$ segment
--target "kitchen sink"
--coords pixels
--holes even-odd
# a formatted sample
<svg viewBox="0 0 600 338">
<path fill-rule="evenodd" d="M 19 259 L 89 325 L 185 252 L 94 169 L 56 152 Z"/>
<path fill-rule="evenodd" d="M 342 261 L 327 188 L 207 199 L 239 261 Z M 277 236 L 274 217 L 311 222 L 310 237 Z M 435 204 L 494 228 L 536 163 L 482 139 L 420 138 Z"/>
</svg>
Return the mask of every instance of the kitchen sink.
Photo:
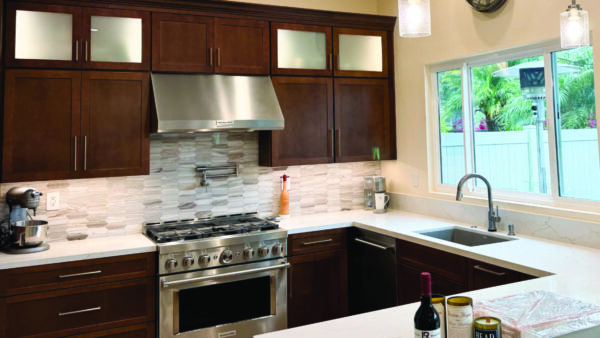
<svg viewBox="0 0 600 338">
<path fill-rule="evenodd" d="M 448 227 L 450 228 L 434 229 L 436 230 L 418 231 L 417 233 L 427 236 L 471 247 L 504 242 L 514 240 L 518 238 L 513 238 L 485 233 L 475 230 L 467 229 L 459 227 Z"/>
</svg>

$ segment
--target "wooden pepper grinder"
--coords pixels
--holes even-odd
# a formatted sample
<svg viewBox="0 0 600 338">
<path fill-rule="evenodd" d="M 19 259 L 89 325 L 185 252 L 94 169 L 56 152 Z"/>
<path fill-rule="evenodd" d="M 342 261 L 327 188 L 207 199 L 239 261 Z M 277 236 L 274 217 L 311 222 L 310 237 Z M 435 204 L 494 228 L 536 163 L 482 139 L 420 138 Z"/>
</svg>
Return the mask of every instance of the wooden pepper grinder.
<svg viewBox="0 0 600 338">
<path fill-rule="evenodd" d="M 284 174 L 285 175 L 281 176 L 282 181 L 282 185 L 280 199 L 280 218 L 284 219 L 290 217 L 289 199 L 288 182 L 289 176 L 284 173 Z"/>
</svg>

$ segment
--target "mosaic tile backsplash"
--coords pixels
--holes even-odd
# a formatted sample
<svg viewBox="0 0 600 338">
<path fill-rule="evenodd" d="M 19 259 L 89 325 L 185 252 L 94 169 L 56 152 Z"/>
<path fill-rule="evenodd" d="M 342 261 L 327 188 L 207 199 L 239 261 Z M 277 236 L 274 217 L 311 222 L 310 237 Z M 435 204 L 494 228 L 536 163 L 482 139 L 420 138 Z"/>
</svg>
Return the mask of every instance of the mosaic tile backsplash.
<svg viewBox="0 0 600 338">
<path fill-rule="evenodd" d="M 0 216 L 7 217 L 8 208 L 4 200 L 7 191 L 14 186 L 31 186 L 43 192 L 36 218 L 49 221 L 49 242 L 79 237 L 98 237 L 142 232 L 142 223 L 150 221 L 181 219 L 258 211 L 261 216 L 277 215 L 279 210 L 280 177 L 284 171 L 291 177 L 290 190 L 290 209 L 292 217 L 297 215 L 362 208 L 363 201 L 362 188 L 363 176 L 380 175 L 381 170 L 379 162 L 295 166 L 280 168 L 258 167 L 258 132 L 216 132 L 197 134 L 151 134 L 150 175 L 112 178 L 10 183 L 0 185 Z M 237 177 L 210 179 L 208 187 L 200 187 L 200 179 L 194 170 L 197 165 L 222 165 L 229 163 L 239 163 L 241 174 Z M 48 192 L 60 192 L 60 209 L 56 211 L 46 211 L 46 196 Z"/>
</svg>

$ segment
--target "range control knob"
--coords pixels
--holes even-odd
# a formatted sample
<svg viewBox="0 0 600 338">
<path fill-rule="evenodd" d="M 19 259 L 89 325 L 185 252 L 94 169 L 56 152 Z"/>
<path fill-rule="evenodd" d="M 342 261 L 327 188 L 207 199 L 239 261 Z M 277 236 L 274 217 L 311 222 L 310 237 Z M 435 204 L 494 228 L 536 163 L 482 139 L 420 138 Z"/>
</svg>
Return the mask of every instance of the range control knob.
<svg viewBox="0 0 600 338">
<path fill-rule="evenodd" d="M 265 246 L 263 246 L 258 249 L 258 256 L 260 257 L 264 257 L 268 255 L 269 253 L 269 248 Z"/>
<path fill-rule="evenodd" d="M 272 254 L 274 255 L 278 255 L 282 254 L 283 250 L 283 245 L 281 244 L 274 244 L 272 248 Z"/>
<path fill-rule="evenodd" d="M 202 266 L 205 266 L 209 264 L 211 260 L 211 258 L 210 256 L 205 254 L 206 255 L 203 255 L 199 256 L 198 260 L 198 264 Z"/>
<path fill-rule="evenodd" d="M 176 268 L 178 265 L 178 263 L 176 259 L 170 258 L 165 261 L 165 267 L 170 270 Z"/>
<path fill-rule="evenodd" d="M 193 265 L 194 263 L 194 258 L 189 256 L 183 259 L 183 266 L 185 267 L 189 267 Z"/>
<path fill-rule="evenodd" d="M 254 249 L 250 248 L 248 248 L 244 250 L 243 254 L 245 259 L 249 259 L 253 258 L 255 253 L 254 254 Z"/>
<path fill-rule="evenodd" d="M 221 262 L 224 263 L 230 263 L 233 259 L 234 254 L 233 253 L 231 250 L 227 249 L 221 253 Z"/>
</svg>

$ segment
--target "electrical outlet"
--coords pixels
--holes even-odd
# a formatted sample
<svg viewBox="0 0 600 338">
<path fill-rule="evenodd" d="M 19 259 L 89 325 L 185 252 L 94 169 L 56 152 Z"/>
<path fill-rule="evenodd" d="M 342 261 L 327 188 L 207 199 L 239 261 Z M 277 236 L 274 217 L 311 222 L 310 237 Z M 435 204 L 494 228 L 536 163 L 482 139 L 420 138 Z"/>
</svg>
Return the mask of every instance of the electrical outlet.
<svg viewBox="0 0 600 338">
<path fill-rule="evenodd" d="M 415 188 L 419 187 L 419 176 L 418 172 L 414 172 L 412 175 L 412 184 Z"/>
<path fill-rule="evenodd" d="M 59 210 L 60 206 L 60 196 L 59 192 L 49 192 L 51 193 L 47 193 L 46 202 L 46 210 L 48 211 Z"/>
</svg>

